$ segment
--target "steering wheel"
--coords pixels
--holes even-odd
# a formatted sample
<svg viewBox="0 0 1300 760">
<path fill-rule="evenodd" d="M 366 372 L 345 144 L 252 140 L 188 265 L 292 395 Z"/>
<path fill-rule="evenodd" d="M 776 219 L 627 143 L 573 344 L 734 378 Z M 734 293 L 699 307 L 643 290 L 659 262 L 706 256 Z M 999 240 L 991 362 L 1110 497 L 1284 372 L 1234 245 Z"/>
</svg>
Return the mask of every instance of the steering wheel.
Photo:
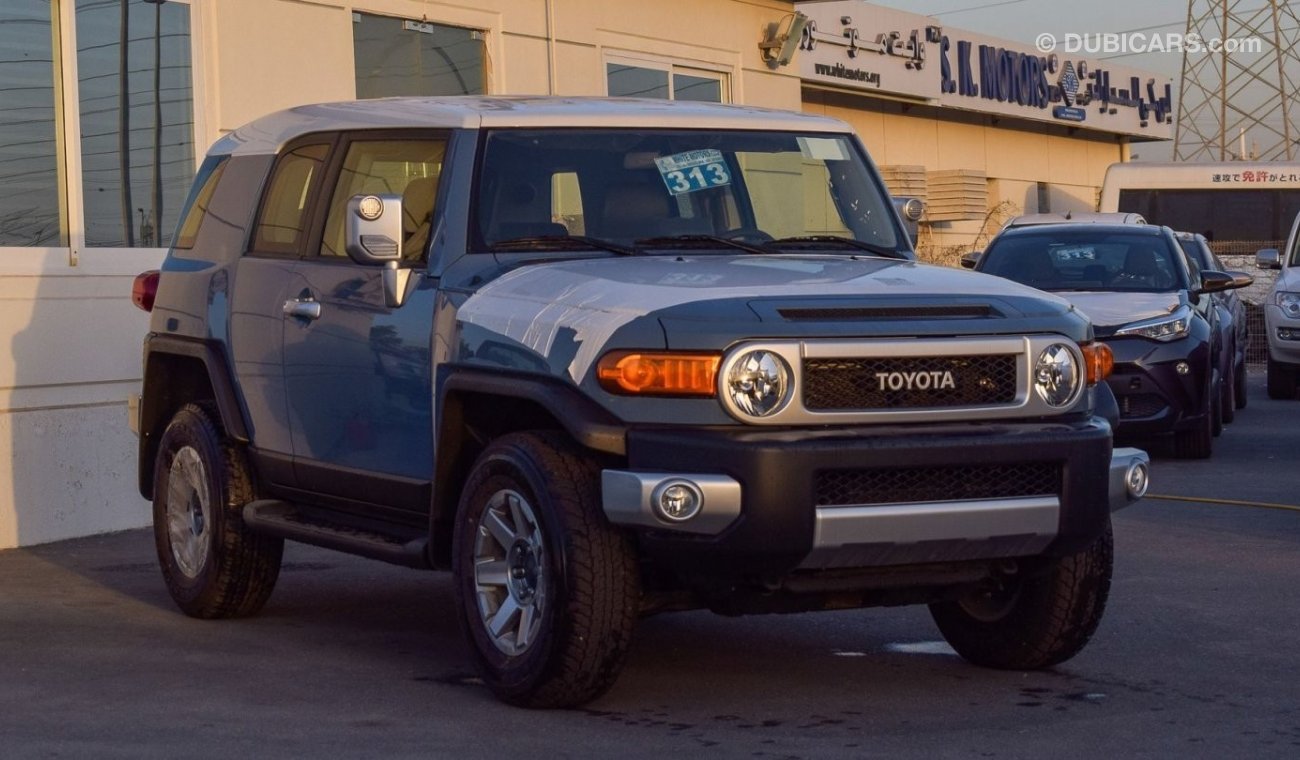
<svg viewBox="0 0 1300 760">
<path fill-rule="evenodd" d="M 727 231 L 720 236 L 729 240 L 733 240 L 741 242 L 762 243 L 770 242 L 775 240 L 774 236 L 756 227 L 743 227 Z"/>
</svg>

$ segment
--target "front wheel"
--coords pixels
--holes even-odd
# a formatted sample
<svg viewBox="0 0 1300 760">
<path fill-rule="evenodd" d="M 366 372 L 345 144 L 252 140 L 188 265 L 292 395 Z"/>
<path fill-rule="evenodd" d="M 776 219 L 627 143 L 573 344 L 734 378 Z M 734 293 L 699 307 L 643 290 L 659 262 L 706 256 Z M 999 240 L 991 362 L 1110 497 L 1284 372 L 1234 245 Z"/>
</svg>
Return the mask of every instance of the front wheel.
<svg viewBox="0 0 1300 760">
<path fill-rule="evenodd" d="M 1048 566 L 1026 576 L 1005 578 L 998 586 L 955 601 L 930 604 L 931 614 L 947 642 L 965 659 L 975 664 L 992 668 L 1022 670 L 1050 667 L 1070 659 L 1083 649 L 1097 629 L 1107 601 L 1113 567 L 1113 541 L 1109 521 L 1104 532 L 1089 548 L 1076 554 L 1052 560 Z"/>
<path fill-rule="evenodd" d="M 1275 361 L 1270 357 L 1267 361 L 1267 392 L 1270 399 L 1279 400 L 1290 400 L 1295 397 L 1296 387 L 1296 365 Z"/>
<path fill-rule="evenodd" d="M 272 593 L 279 573 L 284 540 L 251 532 L 243 525 L 242 507 L 255 498 L 250 471 L 242 451 L 226 439 L 214 411 L 191 403 L 181 408 L 168 424 L 159 443 L 154 482 L 153 521 L 156 548 L 166 587 L 175 602 L 187 615 L 200 618 L 226 618 L 248 616 L 258 612 Z"/>
<path fill-rule="evenodd" d="M 454 537 L 453 556 L 457 602 L 462 625 L 483 681 L 504 701 L 521 706 L 543 708 L 576 706 L 601 696 L 615 681 L 628 652 L 640 601 L 635 556 L 626 538 L 607 521 L 600 506 L 599 468 L 558 433 L 536 432 L 506 435 L 489 445 L 474 465 L 462 493 Z"/>
<path fill-rule="evenodd" d="M 1235 368 L 1230 368 L 1224 376 L 1222 383 L 1222 389 L 1220 405 L 1222 422 L 1229 425 L 1235 421 L 1237 407 L 1235 402 L 1237 394 L 1236 385 L 1238 378 Z"/>
</svg>

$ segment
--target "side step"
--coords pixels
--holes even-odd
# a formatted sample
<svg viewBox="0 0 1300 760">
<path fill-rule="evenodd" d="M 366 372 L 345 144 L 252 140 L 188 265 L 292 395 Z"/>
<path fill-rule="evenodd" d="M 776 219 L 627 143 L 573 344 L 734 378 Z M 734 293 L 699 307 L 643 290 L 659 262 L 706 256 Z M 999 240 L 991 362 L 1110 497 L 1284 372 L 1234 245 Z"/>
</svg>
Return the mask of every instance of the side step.
<svg viewBox="0 0 1300 760">
<path fill-rule="evenodd" d="M 427 567 L 426 553 L 428 538 L 412 527 L 389 524 L 348 524 L 342 515 L 278 500 L 258 500 L 245 505 L 242 515 L 244 523 L 254 531 L 408 567 Z"/>
</svg>

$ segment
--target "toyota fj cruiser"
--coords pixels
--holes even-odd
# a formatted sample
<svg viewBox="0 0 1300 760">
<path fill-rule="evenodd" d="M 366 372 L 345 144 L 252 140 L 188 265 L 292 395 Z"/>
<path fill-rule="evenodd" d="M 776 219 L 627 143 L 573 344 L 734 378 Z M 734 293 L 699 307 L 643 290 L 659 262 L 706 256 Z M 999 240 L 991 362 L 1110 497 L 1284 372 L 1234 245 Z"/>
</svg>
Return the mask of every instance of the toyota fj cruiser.
<svg viewBox="0 0 1300 760">
<path fill-rule="evenodd" d="M 741 107 L 599 99 L 457 98 L 383 100 L 302 107 L 263 117 L 218 141 L 204 160 L 163 270 L 137 277 L 134 300 L 152 313 L 137 417 L 140 493 L 152 500 L 158 556 L 168 591 L 185 614 L 208 619 L 255 614 L 270 597 L 286 538 L 414 567 L 452 570 L 460 620 L 483 679 L 503 700 L 527 706 L 573 706 L 602 694 L 619 674 L 639 615 L 701 606 L 726 614 L 924 603 L 958 653 L 980 665 L 1021 669 L 1058 664 L 1083 648 L 1101 619 L 1112 572 L 1111 512 L 1143 494 L 1147 459 L 1139 450 L 1112 450 L 1110 424 L 1098 415 L 1110 359 L 1086 320 L 1060 299 L 995 277 L 916 264 L 902 222 L 864 149 L 843 122 Z"/>
</svg>

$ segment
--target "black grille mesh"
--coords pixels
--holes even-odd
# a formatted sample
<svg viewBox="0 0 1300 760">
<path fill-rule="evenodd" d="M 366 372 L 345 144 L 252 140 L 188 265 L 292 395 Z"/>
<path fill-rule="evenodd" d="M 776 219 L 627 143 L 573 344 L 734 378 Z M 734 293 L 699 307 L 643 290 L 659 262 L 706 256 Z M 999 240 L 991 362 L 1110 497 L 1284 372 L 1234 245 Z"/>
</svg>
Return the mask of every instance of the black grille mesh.
<svg viewBox="0 0 1300 760">
<path fill-rule="evenodd" d="M 1132 394 L 1121 396 L 1119 400 L 1121 409 L 1121 416 L 1125 418 L 1139 418 L 1152 416 L 1163 411 L 1167 405 L 1161 396 L 1154 394 Z"/>
<path fill-rule="evenodd" d="M 879 469 L 837 469 L 818 472 L 815 479 L 815 502 L 817 506 L 852 505 L 987 499 L 1033 496 L 1061 495 L 1062 469 L 1060 463 L 1027 463 L 1019 464 Z"/>
<path fill-rule="evenodd" d="M 1000 355 L 887 358 L 805 359 L 803 366 L 803 401 L 806 408 L 812 410 L 863 410 L 990 405 L 1012 403 L 1016 396 L 1018 356 L 1013 354 Z M 951 372 L 954 387 L 940 388 L 930 379 L 928 389 L 922 390 L 914 380 L 912 388 L 891 389 L 888 385 L 882 391 L 880 373 L 927 373 Z"/>
</svg>

